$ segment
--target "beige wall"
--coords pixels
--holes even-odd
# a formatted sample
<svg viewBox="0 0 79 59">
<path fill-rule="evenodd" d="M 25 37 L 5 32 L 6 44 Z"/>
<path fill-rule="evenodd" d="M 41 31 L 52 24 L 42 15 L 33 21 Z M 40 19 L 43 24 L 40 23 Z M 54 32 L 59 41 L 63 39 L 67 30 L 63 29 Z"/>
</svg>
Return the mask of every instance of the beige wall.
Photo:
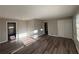
<svg viewBox="0 0 79 59">
<path fill-rule="evenodd" d="M 70 18 L 66 18 L 64 19 L 60 19 L 54 20 L 50 20 L 46 21 L 48 22 L 48 34 L 50 35 L 62 37 L 68 38 L 72 38 L 72 19 Z"/>
</svg>

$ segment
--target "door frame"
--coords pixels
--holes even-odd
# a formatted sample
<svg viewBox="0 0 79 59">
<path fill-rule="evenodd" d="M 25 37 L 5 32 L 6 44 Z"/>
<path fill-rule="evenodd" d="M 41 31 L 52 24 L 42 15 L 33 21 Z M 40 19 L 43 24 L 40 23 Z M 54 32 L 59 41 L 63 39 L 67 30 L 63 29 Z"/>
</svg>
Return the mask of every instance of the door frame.
<svg viewBox="0 0 79 59">
<path fill-rule="evenodd" d="M 17 22 L 15 21 L 6 21 L 6 39 L 8 42 L 8 29 L 7 25 L 8 27 L 8 22 L 13 23 L 13 22 L 16 23 L 16 32 L 17 30 Z"/>
<path fill-rule="evenodd" d="M 48 34 L 48 22 L 44 22 L 44 30 L 45 34 L 49 35 Z M 47 34 L 46 31 L 45 24 L 47 27 Z"/>
</svg>

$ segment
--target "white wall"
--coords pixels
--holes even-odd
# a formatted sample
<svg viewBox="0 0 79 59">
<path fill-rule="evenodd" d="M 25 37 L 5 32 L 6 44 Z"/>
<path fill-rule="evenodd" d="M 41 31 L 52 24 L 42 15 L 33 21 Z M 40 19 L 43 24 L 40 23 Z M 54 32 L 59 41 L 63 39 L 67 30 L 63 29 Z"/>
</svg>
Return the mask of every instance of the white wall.
<svg viewBox="0 0 79 59">
<path fill-rule="evenodd" d="M 43 21 L 39 20 L 33 20 L 29 21 L 28 27 L 29 31 L 28 29 L 29 35 L 35 37 L 33 36 L 37 36 L 37 37 L 44 34 L 44 25 Z M 42 31 L 40 30 L 43 29 Z M 33 33 L 36 32 L 38 33 Z"/>
<path fill-rule="evenodd" d="M 8 19 L 0 18 L 0 43 L 2 43 L 8 41 L 7 36 L 7 30 L 6 26 L 7 28 L 6 23 L 9 22 L 16 22 L 16 36 L 17 40 L 26 35 L 25 33 L 29 32 L 28 31 L 27 26 L 28 28 L 27 23 L 29 22 L 25 21 L 21 21 L 20 19 L 20 21 Z"/>
<path fill-rule="evenodd" d="M 18 21 L 18 28 L 19 34 L 19 38 L 22 38 L 28 36 L 28 21 Z"/>
<path fill-rule="evenodd" d="M 78 53 L 79 53 L 79 9 L 78 11 L 73 18 L 73 39 L 75 43 Z"/>
<path fill-rule="evenodd" d="M 0 43 L 6 42 L 7 41 L 6 36 L 6 20 L 4 18 L 0 18 Z"/>
<path fill-rule="evenodd" d="M 6 38 L 6 23 L 4 19 L 2 21 L 0 18 L 0 42 L 4 42 L 7 41 Z"/>
<path fill-rule="evenodd" d="M 48 34 L 50 35 L 62 37 L 68 38 L 72 38 L 72 19 L 70 18 L 66 18 L 64 19 L 60 19 L 54 20 L 50 20 L 46 21 L 48 22 Z"/>
<path fill-rule="evenodd" d="M 29 36 L 32 36 L 33 35 L 34 25 L 34 21 L 32 20 L 30 20 L 28 24 L 28 32 Z"/>
<path fill-rule="evenodd" d="M 1 41 L 1 36 L 2 38 L 1 33 L 2 29 L 1 28 L 1 21 L 0 24 L 0 43 Z"/>
<path fill-rule="evenodd" d="M 34 30 L 38 30 L 38 36 L 45 34 L 44 33 L 44 22 L 39 20 L 35 20 L 34 23 Z M 40 30 L 43 29 L 42 31 Z"/>
<path fill-rule="evenodd" d="M 56 37 L 57 33 L 57 20 L 50 20 L 46 21 L 48 22 L 48 34 L 51 35 L 55 35 Z"/>
<path fill-rule="evenodd" d="M 24 37 L 28 36 L 32 36 L 36 35 L 39 36 L 44 34 L 44 25 L 43 21 L 39 20 L 34 20 L 26 21 L 18 20 L 14 20 L 2 18 L 0 18 L 0 43 L 2 43 L 8 41 L 7 35 L 7 31 L 6 28 L 7 30 L 6 26 L 6 22 L 16 22 L 16 36 L 17 40 L 21 38 L 22 39 Z M 38 30 L 38 33 L 34 34 L 34 32 L 33 34 L 34 30 Z M 42 29 L 43 29 L 43 31 L 39 30 Z"/>
<path fill-rule="evenodd" d="M 5 39 L 7 39 L 6 34 L 7 36 L 6 27 L 6 22 L 11 21 L 13 21 L 17 23 L 16 25 L 17 25 L 16 29 L 17 39 L 21 38 L 21 37 L 29 35 L 32 36 L 36 35 L 39 36 L 44 34 L 44 22 L 40 20 L 33 20 L 27 21 L 23 21 L 19 20 L 21 21 L 17 20 L 14 20 L 1 18 L 0 21 L 0 42 L 8 41 Z M 50 20 L 46 21 L 48 22 L 48 34 L 51 35 L 60 36 L 61 37 L 72 38 L 72 19 L 61 19 L 57 20 Z M 35 33 L 34 32 L 35 30 L 39 32 Z M 40 30 L 43 29 L 42 31 Z"/>
</svg>

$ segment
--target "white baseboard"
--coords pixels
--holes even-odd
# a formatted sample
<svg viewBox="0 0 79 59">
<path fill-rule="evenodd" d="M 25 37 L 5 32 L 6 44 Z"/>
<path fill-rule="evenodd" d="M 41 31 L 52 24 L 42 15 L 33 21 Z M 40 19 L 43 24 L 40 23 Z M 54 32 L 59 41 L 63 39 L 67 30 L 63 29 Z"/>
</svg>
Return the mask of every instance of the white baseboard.
<svg viewBox="0 0 79 59">
<path fill-rule="evenodd" d="M 47 34 L 50 36 L 60 37 L 62 36 L 55 35 Z M 61 37 L 64 38 L 69 38 L 67 37 Z M 70 38 L 68 39 L 72 39 L 74 38 Z"/>
<path fill-rule="evenodd" d="M 38 37 L 43 35 L 45 34 L 40 34 L 42 35 L 38 35 Z"/>
<path fill-rule="evenodd" d="M 0 43 L 4 43 L 8 41 L 9 40 L 7 40 L 0 42 Z"/>
<path fill-rule="evenodd" d="M 48 34 L 49 36 L 53 36 L 57 37 L 59 36 L 55 35 Z"/>
</svg>

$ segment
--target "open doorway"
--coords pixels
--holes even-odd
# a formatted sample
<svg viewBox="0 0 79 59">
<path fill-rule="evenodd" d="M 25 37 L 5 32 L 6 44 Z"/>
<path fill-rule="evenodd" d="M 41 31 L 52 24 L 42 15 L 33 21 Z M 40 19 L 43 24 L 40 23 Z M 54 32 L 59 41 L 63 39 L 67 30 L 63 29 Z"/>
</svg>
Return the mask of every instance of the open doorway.
<svg viewBox="0 0 79 59">
<path fill-rule="evenodd" d="M 16 39 L 16 22 L 7 22 L 7 30 L 8 34 L 7 32 L 8 37 L 8 41 L 12 41 Z"/>
<path fill-rule="evenodd" d="M 48 35 L 48 23 L 46 21 L 44 24 L 45 34 Z"/>
</svg>

